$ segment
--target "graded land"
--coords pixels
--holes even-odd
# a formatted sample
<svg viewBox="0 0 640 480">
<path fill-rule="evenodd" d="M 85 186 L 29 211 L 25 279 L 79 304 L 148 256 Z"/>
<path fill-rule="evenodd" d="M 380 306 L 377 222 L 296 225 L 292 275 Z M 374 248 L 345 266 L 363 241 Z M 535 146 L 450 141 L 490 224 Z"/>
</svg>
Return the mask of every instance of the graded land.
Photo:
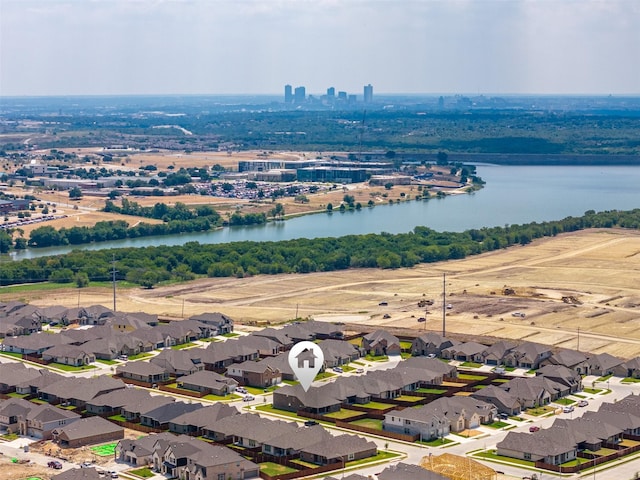
<svg viewBox="0 0 640 480">
<path fill-rule="evenodd" d="M 531 341 L 561 347 L 630 358 L 640 355 L 640 232 L 620 229 L 593 229 L 536 240 L 527 246 L 516 246 L 460 260 L 420 265 L 404 269 L 364 269 L 304 274 L 267 275 L 245 278 L 209 278 L 146 290 L 139 288 L 118 288 L 117 309 L 125 311 L 143 311 L 177 319 L 204 312 L 220 311 L 234 318 L 241 329 L 285 322 L 297 317 L 345 323 L 351 330 L 370 331 L 381 327 L 405 335 L 416 335 L 425 330 L 442 332 L 442 317 L 446 312 L 446 334 L 465 340 L 500 338 Z M 0 295 L 0 301 L 17 299 L 41 306 L 60 304 L 67 306 L 102 304 L 111 307 L 113 300 L 111 288 L 92 287 L 83 289 L 72 288 L 49 290 L 18 290 Z M 446 273 L 446 301 L 442 307 L 443 273 Z M 433 300 L 433 304 L 422 308 L 417 305 L 422 300 Z M 417 322 L 419 317 L 426 317 L 426 322 Z"/>
</svg>

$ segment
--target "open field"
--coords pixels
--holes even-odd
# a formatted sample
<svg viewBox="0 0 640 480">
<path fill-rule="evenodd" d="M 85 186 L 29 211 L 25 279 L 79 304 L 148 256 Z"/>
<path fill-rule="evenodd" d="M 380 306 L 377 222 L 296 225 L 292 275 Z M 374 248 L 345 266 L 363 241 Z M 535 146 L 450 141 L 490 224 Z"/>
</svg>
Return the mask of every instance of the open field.
<svg viewBox="0 0 640 480">
<path fill-rule="evenodd" d="M 222 311 L 242 323 L 253 325 L 275 324 L 293 319 L 295 315 L 329 321 L 342 321 L 358 329 L 399 328 L 417 333 L 425 329 L 442 331 L 442 274 L 446 272 L 447 292 L 446 333 L 462 335 L 469 334 L 525 340 L 576 349 L 580 330 L 580 350 L 609 353 L 628 358 L 640 355 L 640 232 L 613 229 L 583 231 L 535 241 L 527 246 L 521 246 L 456 261 L 422 265 L 410 269 L 382 270 L 365 269 L 298 275 L 261 276 L 239 279 L 232 278 L 200 279 L 192 282 L 147 290 L 136 288 L 118 290 L 118 308 L 125 311 L 146 311 L 179 318 L 207 311 Z M 0 295 L 0 301 L 21 298 L 37 305 L 63 304 L 71 307 L 78 303 L 78 289 L 59 290 Z M 109 288 L 89 288 L 81 291 L 81 303 L 112 305 L 112 296 Z M 418 323 L 416 318 L 425 316 L 425 309 L 416 305 L 421 299 L 432 299 L 434 304 L 428 307 L 427 322 Z M 505 286 L 512 289 L 514 294 L 504 295 Z M 525 313 L 525 317 L 513 316 L 515 312 Z"/>
</svg>

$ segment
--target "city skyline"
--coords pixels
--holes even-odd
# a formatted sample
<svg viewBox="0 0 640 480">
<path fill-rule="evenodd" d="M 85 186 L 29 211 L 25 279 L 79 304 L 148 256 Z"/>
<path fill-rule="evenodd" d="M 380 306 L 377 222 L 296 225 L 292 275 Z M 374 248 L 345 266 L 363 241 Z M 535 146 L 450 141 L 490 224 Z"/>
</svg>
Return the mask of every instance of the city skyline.
<svg viewBox="0 0 640 480">
<path fill-rule="evenodd" d="M 538 0 L 443 0 L 394 2 L 390 0 L 231 1 L 177 0 L 96 0 L 89 2 L 74 0 L 1 0 L 0 5 L 0 96 L 38 95 L 233 94 L 281 95 L 283 84 L 305 85 L 308 92 L 324 92 L 327 85 L 340 85 L 339 90 L 363 95 L 362 85 L 375 84 L 377 93 L 420 94 L 535 94 L 640 95 L 640 2 L 633 0 L 568 0 L 557 2 Z"/>
</svg>

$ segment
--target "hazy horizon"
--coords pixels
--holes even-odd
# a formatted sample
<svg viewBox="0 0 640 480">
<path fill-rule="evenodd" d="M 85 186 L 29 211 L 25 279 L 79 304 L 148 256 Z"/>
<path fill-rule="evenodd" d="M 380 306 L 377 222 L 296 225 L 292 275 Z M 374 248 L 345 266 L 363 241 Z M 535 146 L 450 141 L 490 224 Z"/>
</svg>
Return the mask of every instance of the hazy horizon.
<svg viewBox="0 0 640 480">
<path fill-rule="evenodd" d="M 375 95 L 432 96 L 436 95 L 589 96 L 632 96 L 640 94 L 640 2 L 633 0 L 509 0 L 270 0 L 92 0 L 0 0 L 0 95 L 5 97 L 179 95 L 248 96 L 282 96 L 284 85 L 305 86 L 308 94 L 321 95 L 329 86 L 361 97 L 364 84 L 373 84 Z"/>
</svg>

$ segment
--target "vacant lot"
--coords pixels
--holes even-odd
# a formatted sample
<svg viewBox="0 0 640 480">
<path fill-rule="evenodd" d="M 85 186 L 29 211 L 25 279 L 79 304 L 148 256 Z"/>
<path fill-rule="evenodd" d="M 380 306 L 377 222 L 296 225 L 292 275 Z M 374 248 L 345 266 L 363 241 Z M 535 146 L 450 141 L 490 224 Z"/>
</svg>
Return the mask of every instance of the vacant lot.
<svg viewBox="0 0 640 480">
<path fill-rule="evenodd" d="M 395 270 L 356 270 L 298 275 L 261 276 L 241 279 L 230 278 L 202 279 L 189 283 L 146 290 L 137 288 L 118 290 L 118 308 L 125 311 L 146 311 L 180 318 L 207 311 L 222 311 L 241 323 L 256 325 L 281 323 L 299 316 L 329 321 L 341 321 L 364 329 L 400 327 L 415 330 L 442 330 L 442 312 L 446 313 L 446 329 L 448 333 L 473 334 L 533 341 L 574 349 L 578 347 L 578 328 L 580 332 L 580 351 L 608 352 L 625 358 L 640 355 L 640 233 L 623 230 L 591 230 L 536 241 L 528 245 L 459 260 Z M 0 295 L 0 300 L 22 298 L 38 305 L 64 304 L 70 307 L 78 304 L 78 289 L 49 292 L 20 293 Z M 90 288 L 81 291 L 81 304 L 113 304 L 110 289 Z M 446 273 L 446 302 L 451 308 L 442 308 L 443 273 Z M 418 301 L 433 300 L 433 305 L 418 308 Z M 417 318 L 426 316 L 427 322 L 417 322 Z"/>
</svg>

